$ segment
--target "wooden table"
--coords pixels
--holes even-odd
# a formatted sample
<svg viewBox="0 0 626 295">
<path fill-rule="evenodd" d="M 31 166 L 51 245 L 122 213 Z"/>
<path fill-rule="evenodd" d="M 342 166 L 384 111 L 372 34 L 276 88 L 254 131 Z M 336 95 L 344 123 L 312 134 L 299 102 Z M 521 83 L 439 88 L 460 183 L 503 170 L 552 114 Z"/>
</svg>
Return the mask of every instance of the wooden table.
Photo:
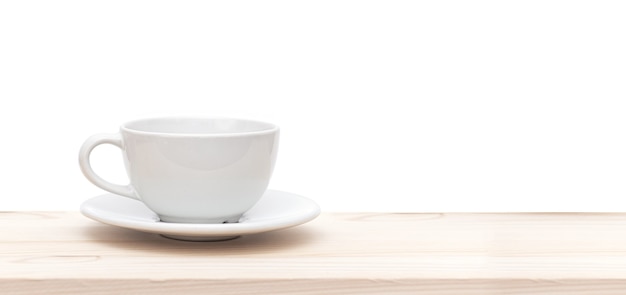
<svg viewBox="0 0 626 295">
<path fill-rule="evenodd" d="M 74 212 L 0 212 L 0 294 L 312 294 L 589 294 L 626 294 L 626 214 L 557 213 L 553 214 L 524 213 L 494 214 L 324 214 L 308 224 L 280 231 L 248 236 L 226 242 L 183 242 L 97 223 Z"/>
</svg>

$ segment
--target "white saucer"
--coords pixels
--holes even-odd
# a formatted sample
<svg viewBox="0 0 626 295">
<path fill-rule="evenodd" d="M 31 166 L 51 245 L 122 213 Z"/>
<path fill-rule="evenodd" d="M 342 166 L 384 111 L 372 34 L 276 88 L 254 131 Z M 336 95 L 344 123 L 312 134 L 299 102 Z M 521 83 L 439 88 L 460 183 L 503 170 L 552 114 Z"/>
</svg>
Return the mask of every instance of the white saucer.
<svg viewBox="0 0 626 295">
<path fill-rule="evenodd" d="M 287 192 L 268 190 L 258 203 L 241 217 L 238 223 L 212 224 L 193 224 L 161 222 L 158 216 L 139 201 L 113 194 L 107 194 L 95 197 L 84 202 L 81 207 L 82 214 L 97 221 L 111 225 L 146 232 L 159 234 L 173 239 L 199 241 L 215 241 L 232 239 L 242 235 L 259 233 L 292 227 L 312 220 L 320 214 L 320 208 L 316 203 L 307 198 Z"/>
</svg>

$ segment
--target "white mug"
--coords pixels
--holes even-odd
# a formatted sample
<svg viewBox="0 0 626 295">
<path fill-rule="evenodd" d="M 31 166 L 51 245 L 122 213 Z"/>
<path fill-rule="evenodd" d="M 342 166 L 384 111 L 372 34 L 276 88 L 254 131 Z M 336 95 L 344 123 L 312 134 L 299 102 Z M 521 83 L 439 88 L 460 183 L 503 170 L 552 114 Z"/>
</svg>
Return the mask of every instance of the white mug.
<svg viewBox="0 0 626 295">
<path fill-rule="evenodd" d="M 161 117 L 127 122 L 120 127 L 119 133 L 94 135 L 86 140 L 80 149 L 79 162 L 82 171 L 86 178 L 98 187 L 116 194 L 139 200 L 158 215 L 163 222 L 190 223 L 214 223 L 235 222 L 261 198 L 268 186 L 277 155 L 279 132 L 279 128 L 273 124 L 249 120 L 222 118 Z M 113 144 L 121 149 L 130 183 L 126 185 L 113 184 L 99 177 L 91 167 L 89 158 L 93 149 L 100 144 Z"/>
</svg>

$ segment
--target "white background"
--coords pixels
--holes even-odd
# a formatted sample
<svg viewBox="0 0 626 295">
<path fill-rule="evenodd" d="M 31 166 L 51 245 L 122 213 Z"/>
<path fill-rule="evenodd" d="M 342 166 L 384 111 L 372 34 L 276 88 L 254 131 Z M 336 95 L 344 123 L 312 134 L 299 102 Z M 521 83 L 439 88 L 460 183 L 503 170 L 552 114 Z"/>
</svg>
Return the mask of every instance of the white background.
<svg viewBox="0 0 626 295">
<path fill-rule="evenodd" d="M 140 117 L 165 114 L 194 114 L 231 116 L 267 120 L 282 126 L 280 153 L 271 187 L 314 198 L 325 211 L 626 211 L 626 63 L 626 3 L 618 1 L 366 1 L 323 0 L 305 1 L 84 1 L 0 1 L 0 210 L 77 210 L 82 200 L 104 193 L 84 179 L 77 165 L 77 152 L 84 139 L 96 132 L 115 132 L 122 122 Z M 94 152 L 94 167 L 105 177 L 118 182 L 126 182 L 120 154 L 114 147 L 102 147 Z"/>
</svg>

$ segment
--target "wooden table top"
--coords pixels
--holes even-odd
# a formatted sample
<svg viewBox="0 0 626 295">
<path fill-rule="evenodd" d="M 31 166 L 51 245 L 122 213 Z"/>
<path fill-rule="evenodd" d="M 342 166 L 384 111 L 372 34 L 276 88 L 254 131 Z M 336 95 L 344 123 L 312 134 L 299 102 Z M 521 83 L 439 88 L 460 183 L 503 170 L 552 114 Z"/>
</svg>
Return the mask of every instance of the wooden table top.
<svg viewBox="0 0 626 295">
<path fill-rule="evenodd" d="M 157 235 L 104 225 L 89 219 L 76 212 L 0 212 L 0 294 L 325 294 L 604 294 L 626 294 L 626 213 L 469 213 L 430 214 L 422 213 L 325 213 L 312 222 L 289 229 L 246 236 L 223 242 L 189 242 L 167 239 Z"/>
</svg>

